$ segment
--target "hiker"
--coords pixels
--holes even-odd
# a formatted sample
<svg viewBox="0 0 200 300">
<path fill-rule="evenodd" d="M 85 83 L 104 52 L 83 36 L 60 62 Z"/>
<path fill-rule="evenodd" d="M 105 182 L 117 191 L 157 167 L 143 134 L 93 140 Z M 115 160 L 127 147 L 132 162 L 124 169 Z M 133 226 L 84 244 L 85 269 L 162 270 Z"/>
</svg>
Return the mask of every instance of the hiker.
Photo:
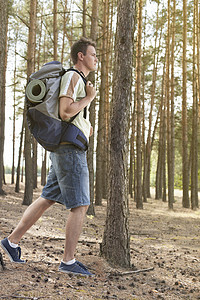
<svg viewBox="0 0 200 300">
<path fill-rule="evenodd" d="M 18 225 L 9 236 L 1 241 L 1 246 L 8 255 L 11 261 L 17 263 L 26 263 L 20 258 L 21 254 L 21 250 L 18 244 L 21 239 L 26 232 L 42 215 L 50 206 L 57 202 L 63 204 L 70 210 L 66 224 L 65 248 L 64 249 L 63 259 L 60 264 L 59 271 L 78 275 L 89 276 L 93 275 L 84 265 L 75 259 L 75 252 L 79 237 L 81 233 L 84 220 L 87 210 L 90 204 L 89 189 L 89 174 L 87 165 L 86 152 L 67 142 L 62 142 L 56 151 L 50 153 L 51 165 L 46 185 L 43 189 L 41 196 L 26 209 Z M 85 86 L 81 76 L 87 77 L 90 72 L 96 70 L 98 61 L 96 54 L 95 43 L 89 39 L 81 38 L 72 45 L 71 52 L 71 56 L 75 69 L 81 73 L 72 71 L 64 73 L 61 82 L 59 100 L 59 110 L 60 118 L 64 121 L 69 121 L 73 116 L 77 115 L 73 122 L 84 134 L 89 139 L 93 132 L 92 126 L 89 121 L 89 113 L 88 109 L 90 104 L 96 96 L 96 90 L 92 83 L 88 80 Z M 86 108 L 86 117 L 85 115 L 84 108 Z"/>
</svg>

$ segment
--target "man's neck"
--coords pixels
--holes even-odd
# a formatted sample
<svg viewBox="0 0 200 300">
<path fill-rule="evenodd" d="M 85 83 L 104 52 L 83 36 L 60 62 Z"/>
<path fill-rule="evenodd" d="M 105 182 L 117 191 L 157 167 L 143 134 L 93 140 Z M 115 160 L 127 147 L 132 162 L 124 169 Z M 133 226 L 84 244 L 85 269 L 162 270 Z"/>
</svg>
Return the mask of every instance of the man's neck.
<svg viewBox="0 0 200 300">
<path fill-rule="evenodd" d="M 89 71 L 89 70 L 82 65 L 77 63 L 77 64 L 74 65 L 75 70 L 76 68 L 81 74 L 81 71 L 86 78 L 90 72 Z"/>
</svg>

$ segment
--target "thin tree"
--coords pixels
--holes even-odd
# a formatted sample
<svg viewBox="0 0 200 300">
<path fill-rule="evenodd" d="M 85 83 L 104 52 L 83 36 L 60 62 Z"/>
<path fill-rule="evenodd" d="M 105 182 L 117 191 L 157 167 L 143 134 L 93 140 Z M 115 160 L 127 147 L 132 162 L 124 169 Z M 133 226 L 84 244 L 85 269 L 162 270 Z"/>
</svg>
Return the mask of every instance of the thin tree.
<svg viewBox="0 0 200 300">
<path fill-rule="evenodd" d="M 198 0 L 196 3 L 197 8 L 196 9 L 196 15 L 197 25 L 198 23 L 197 28 L 196 42 L 197 46 L 197 78 L 196 76 L 197 84 L 197 95 L 199 103 L 199 117 L 200 115 L 200 24 L 199 26 L 200 20 L 200 7 L 198 5 Z"/>
<path fill-rule="evenodd" d="M 82 27 L 83 35 L 82 33 L 83 37 L 86 37 L 86 30 L 87 26 L 86 21 L 86 17 L 87 5 L 86 0 L 83 0 L 83 16 L 82 21 L 83 19 L 82 23 Z"/>
<path fill-rule="evenodd" d="M 55 0 L 53 2 L 54 7 L 53 8 L 53 28 L 54 44 L 53 42 L 54 46 L 54 60 L 57 61 L 58 57 L 58 51 L 57 53 L 58 45 L 58 34 L 57 19 L 57 2 L 59 1 Z"/>
<path fill-rule="evenodd" d="M 162 82 L 161 96 L 160 107 L 160 123 L 159 134 L 158 153 L 158 157 L 156 175 L 156 192 L 155 199 L 161 199 L 161 197 L 163 201 L 166 201 L 166 178 L 165 167 L 166 161 L 165 163 L 166 143 L 166 138 L 165 140 L 166 132 L 166 121 L 165 123 L 166 118 L 165 91 L 165 78 L 166 74 L 165 69 L 166 63 L 166 59 L 164 59 L 163 71 Z"/>
<path fill-rule="evenodd" d="M 145 202 L 147 202 L 146 183 L 146 174 L 145 170 L 146 162 L 146 151 L 145 134 L 146 130 L 145 121 L 145 56 L 146 38 L 146 34 L 147 16 L 147 10 L 146 8 L 145 13 L 143 35 L 144 35 L 143 40 L 142 62 L 143 66 L 142 71 L 142 144 L 143 162 L 143 176 L 142 180 L 143 182 L 142 186 L 143 200 Z M 130 166 L 131 168 L 131 163 Z"/>
<path fill-rule="evenodd" d="M 0 42 L 0 59 L 1 63 L 0 74 L 0 194 L 6 194 L 3 190 L 4 175 L 3 158 L 4 148 L 5 126 L 5 92 L 6 76 L 7 54 L 7 41 L 8 19 L 8 1 L 4 0 L 0 0 L 0 21 L 1 19 L 0 34 L 1 37 Z"/>
<path fill-rule="evenodd" d="M 197 80 L 196 63 L 197 59 L 196 50 L 196 43 L 198 31 L 197 28 L 198 12 L 197 14 L 198 9 L 197 0 L 194 0 L 193 21 L 193 103 L 192 124 L 192 132 L 191 153 L 191 207 L 193 210 L 197 209 L 198 205 L 198 133 L 197 135 L 198 129 L 198 106 L 197 87 Z"/>
<path fill-rule="evenodd" d="M 37 188 L 37 165 L 38 149 L 38 145 L 37 141 L 33 138 L 32 139 L 32 155 L 33 171 L 33 189 Z"/>
<path fill-rule="evenodd" d="M 187 133 L 188 129 L 187 122 L 187 0 L 183 0 L 183 56 L 182 69 L 183 74 L 182 91 L 182 177 L 183 193 L 182 204 L 184 208 L 188 208 L 190 207 L 189 198 L 189 175 L 188 177 L 189 172 L 188 151 L 188 138 Z"/>
<path fill-rule="evenodd" d="M 164 83 L 163 92 L 164 96 L 163 97 L 163 125 L 162 148 L 162 188 L 163 186 L 162 193 L 162 201 L 165 202 L 167 201 L 167 189 L 166 170 L 166 147 L 167 129 L 167 108 L 166 93 L 165 80 L 164 78 Z M 163 76 L 165 79 L 166 74 L 165 69 L 164 67 L 164 72 Z"/>
<path fill-rule="evenodd" d="M 67 4 L 68 0 L 65 0 L 64 2 L 63 11 L 64 9 L 63 18 L 63 29 L 62 42 L 61 59 L 61 63 L 63 63 L 64 59 L 64 55 L 65 45 L 66 47 L 65 42 L 65 38 L 66 36 L 69 37 L 67 31 L 67 22 L 69 18 L 69 14 L 67 12 Z"/>
<path fill-rule="evenodd" d="M 23 114 L 23 119 L 21 131 L 20 136 L 20 141 L 18 157 L 18 161 L 16 177 L 15 192 L 19 192 L 20 188 L 20 171 L 21 161 L 22 153 L 23 139 L 25 123 L 25 110 Z M 22 160 L 23 162 L 23 159 Z"/>
<path fill-rule="evenodd" d="M 173 184 L 172 178 L 173 174 L 172 173 L 172 167 L 171 146 L 171 119 L 170 92 L 170 39 L 171 35 L 170 28 L 171 24 L 170 23 L 170 0 L 168 0 L 167 19 L 167 25 L 166 54 L 166 91 L 167 111 L 167 156 L 168 176 L 168 205 L 169 209 L 173 209 L 173 200 L 174 202 L 173 195 L 173 191 L 172 182 Z"/>
<path fill-rule="evenodd" d="M 136 97 L 134 97 L 134 107 L 132 108 L 131 115 L 131 129 L 130 146 L 130 159 L 129 176 L 129 193 L 132 199 L 133 197 L 133 191 L 135 191 L 134 186 L 134 180 L 133 182 L 134 176 L 134 162 L 135 152 L 134 147 L 135 139 L 135 135 L 136 125 L 135 127 L 136 117 L 135 109 L 136 103 Z M 132 99 L 132 94 L 131 97 Z"/>
<path fill-rule="evenodd" d="M 105 108 L 106 96 L 106 92 L 105 94 L 107 76 L 106 75 L 106 55 L 107 51 L 106 47 L 107 35 L 107 12 L 108 0 L 105 0 L 104 4 L 103 13 L 103 30 L 102 34 L 103 34 L 101 50 L 102 54 L 101 55 L 101 75 L 100 96 L 99 103 L 98 124 L 98 128 L 96 158 L 96 175 L 95 198 L 95 204 L 98 205 L 102 205 L 103 189 L 103 179 L 106 175 L 103 163 L 105 154 L 104 149 L 105 151 L 105 129 L 106 119 L 105 117 L 106 113 Z"/>
<path fill-rule="evenodd" d="M 151 151 L 152 145 L 151 147 L 152 131 L 153 111 L 154 104 L 155 100 L 156 84 L 158 63 L 160 47 L 160 42 L 157 50 L 157 46 L 158 35 L 159 15 L 159 3 L 157 6 L 157 10 L 156 17 L 157 19 L 155 33 L 154 53 L 153 58 L 153 72 L 152 76 L 151 97 L 151 101 L 150 110 L 148 118 L 149 126 L 148 130 L 148 134 L 145 152 L 144 169 L 144 174 L 143 181 L 144 179 L 143 186 L 143 192 L 144 196 L 149 198 L 151 197 L 150 190 L 150 169 L 151 155 Z"/>
<path fill-rule="evenodd" d="M 16 55 L 17 40 L 18 38 L 16 34 L 15 45 L 15 54 L 14 71 L 14 76 L 13 80 L 14 82 L 13 99 L 13 142 L 13 148 L 12 167 L 12 171 L 11 184 L 14 184 L 15 168 L 15 131 L 16 113 L 16 81 L 17 63 L 17 53 Z"/>
<path fill-rule="evenodd" d="M 109 191 L 106 222 L 102 245 L 102 252 L 107 260 L 117 265 L 126 266 L 130 266 L 130 242 L 128 218 L 128 174 L 127 170 L 128 154 L 128 135 L 131 93 L 131 81 L 133 50 L 133 36 L 134 22 L 135 0 L 120 0 L 118 3 L 117 27 L 115 43 L 115 53 L 116 57 L 114 70 L 113 87 L 113 93 L 111 119 L 110 123 L 111 127 L 110 154 L 109 181 Z"/>
<path fill-rule="evenodd" d="M 105 115 L 104 134 L 104 148 L 103 153 L 104 151 L 103 162 L 103 168 L 105 176 L 103 176 L 102 189 L 102 195 L 104 199 L 107 199 L 107 189 L 108 175 L 109 153 L 109 139 L 110 130 L 109 132 L 110 124 L 110 98 L 111 90 L 112 86 L 110 78 L 110 75 L 112 71 L 112 62 L 111 58 L 113 55 L 113 29 L 112 25 L 113 23 L 113 19 L 112 6 L 110 2 L 106 0 L 106 2 L 105 11 L 107 20 L 106 21 L 107 28 L 106 29 L 106 43 L 105 47 L 106 51 L 106 72 L 105 70 L 106 75 L 105 96 L 105 107 L 104 111 Z"/>
<path fill-rule="evenodd" d="M 41 173 L 41 185 L 45 186 L 44 185 L 46 184 L 46 180 L 47 166 L 46 168 L 47 160 L 47 152 L 44 148 L 44 153 L 42 162 Z"/>
<path fill-rule="evenodd" d="M 137 157 L 136 178 L 136 190 L 137 188 L 136 197 L 136 207 L 139 209 L 143 209 L 142 190 L 142 154 L 141 149 L 142 151 L 141 130 L 141 122 L 142 118 L 141 101 L 141 60 L 142 50 L 141 46 L 142 34 L 142 16 L 143 0 L 139 0 L 138 5 L 138 15 L 137 19 L 138 27 L 137 44 L 136 55 L 136 91 L 135 95 L 136 99 L 136 104 L 137 124 L 137 128 L 136 147 Z"/>
<path fill-rule="evenodd" d="M 93 215 L 95 214 L 94 207 L 94 156 L 94 133 L 90 138 L 90 146 L 89 148 L 87 157 L 88 161 L 88 165 L 90 177 L 90 199 L 91 203 L 87 213 Z M 97 38 L 98 28 L 98 9 L 99 1 L 97 0 L 93 0 L 92 3 L 92 9 L 91 26 L 90 37 L 92 40 L 96 42 Z M 95 121 L 96 117 L 95 113 L 96 99 L 94 99 L 91 104 L 90 107 L 90 121 L 93 128 L 93 134 L 95 131 Z M 89 79 L 94 85 L 95 81 L 95 75 L 92 71 L 89 75 Z"/>
<path fill-rule="evenodd" d="M 174 114 L 174 88 L 175 84 L 174 75 L 174 67 L 175 53 L 174 55 L 175 47 L 175 35 L 176 15 L 176 0 L 173 0 L 173 4 L 172 23 L 172 29 L 171 36 L 172 34 L 171 53 L 171 80 L 170 85 L 171 89 L 170 100 L 171 104 L 170 119 L 171 128 L 170 129 L 170 137 L 171 135 L 170 144 L 171 144 L 170 151 L 170 169 L 168 173 L 168 186 L 170 197 L 170 199 L 168 195 L 168 206 L 171 210 L 173 208 L 174 196 L 174 175 L 175 155 L 175 138 L 174 129 L 175 125 Z"/>
<path fill-rule="evenodd" d="M 32 203 L 33 191 L 33 173 L 32 168 L 33 170 L 33 165 L 31 153 L 31 143 L 32 145 L 30 131 L 29 131 L 27 122 L 25 122 L 25 189 L 24 194 L 23 205 L 29 205 Z M 30 3 L 30 21 L 29 30 L 28 41 L 27 62 L 27 76 L 29 77 L 34 71 L 34 59 L 35 45 L 36 27 L 37 5 L 37 0 L 31 0 Z M 25 105 L 25 109 L 26 111 L 26 107 Z"/>
</svg>

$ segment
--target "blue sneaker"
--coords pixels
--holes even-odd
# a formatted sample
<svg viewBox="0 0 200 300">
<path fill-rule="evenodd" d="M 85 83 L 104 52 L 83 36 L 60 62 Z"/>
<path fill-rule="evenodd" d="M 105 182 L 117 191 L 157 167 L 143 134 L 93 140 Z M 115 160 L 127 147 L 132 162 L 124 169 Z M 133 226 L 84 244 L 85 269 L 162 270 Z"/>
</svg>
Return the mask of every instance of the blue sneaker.
<svg viewBox="0 0 200 300">
<path fill-rule="evenodd" d="M 20 247 L 14 248 L 10 246 L 7 238 L 6 238 L 2 240 L 0 246 L 1 244 L 1 248 L 7 253 L 9 257 L 11 262 L 20 263 L 25 263 L 25 261 L 20 259 L 21 255 L 21 249 Z"/>
<path fill-rule="evenodd" d="M 59 267 L 59 271 L 70 274 L 74 275 L 89 276 L 94 276 L 94 274 L 90 273 L 84 265 L 77 261 L 73 264 L 71 265 L 67 265 L 64 263 L 62 261 Z"/>
<path fill-rule="evenodd" d="M 80 262 L 76 260 L 76 263 L 82 268 L 86 270 L 87 270 L 87 267 L 83 264 Z M 89 269 L 89 268 L 88 267 L 88 269 Z"/>
</svg>

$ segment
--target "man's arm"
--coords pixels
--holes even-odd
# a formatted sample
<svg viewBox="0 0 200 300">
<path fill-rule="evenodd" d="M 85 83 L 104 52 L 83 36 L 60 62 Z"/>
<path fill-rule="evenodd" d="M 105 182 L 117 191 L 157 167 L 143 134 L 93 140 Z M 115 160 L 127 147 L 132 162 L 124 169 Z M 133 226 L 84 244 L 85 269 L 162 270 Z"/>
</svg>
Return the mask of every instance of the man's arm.
<svg viewBox="0 0 200 300">
<path fill-rule="evenodd" d="M 74 116 L 82 110 L 89 104 L 92 102 L 96 95 L 96 91 L 91 82 L 89 80 L 86 85 L 86 97 L 82 98 L 80 101 L 74 102 L 71 98 L 67 97 L 64 96 L 60 97 L 60 102 L 59 111 L 61 119 L 64 120 L 68 119 Z"/>
</svg>

